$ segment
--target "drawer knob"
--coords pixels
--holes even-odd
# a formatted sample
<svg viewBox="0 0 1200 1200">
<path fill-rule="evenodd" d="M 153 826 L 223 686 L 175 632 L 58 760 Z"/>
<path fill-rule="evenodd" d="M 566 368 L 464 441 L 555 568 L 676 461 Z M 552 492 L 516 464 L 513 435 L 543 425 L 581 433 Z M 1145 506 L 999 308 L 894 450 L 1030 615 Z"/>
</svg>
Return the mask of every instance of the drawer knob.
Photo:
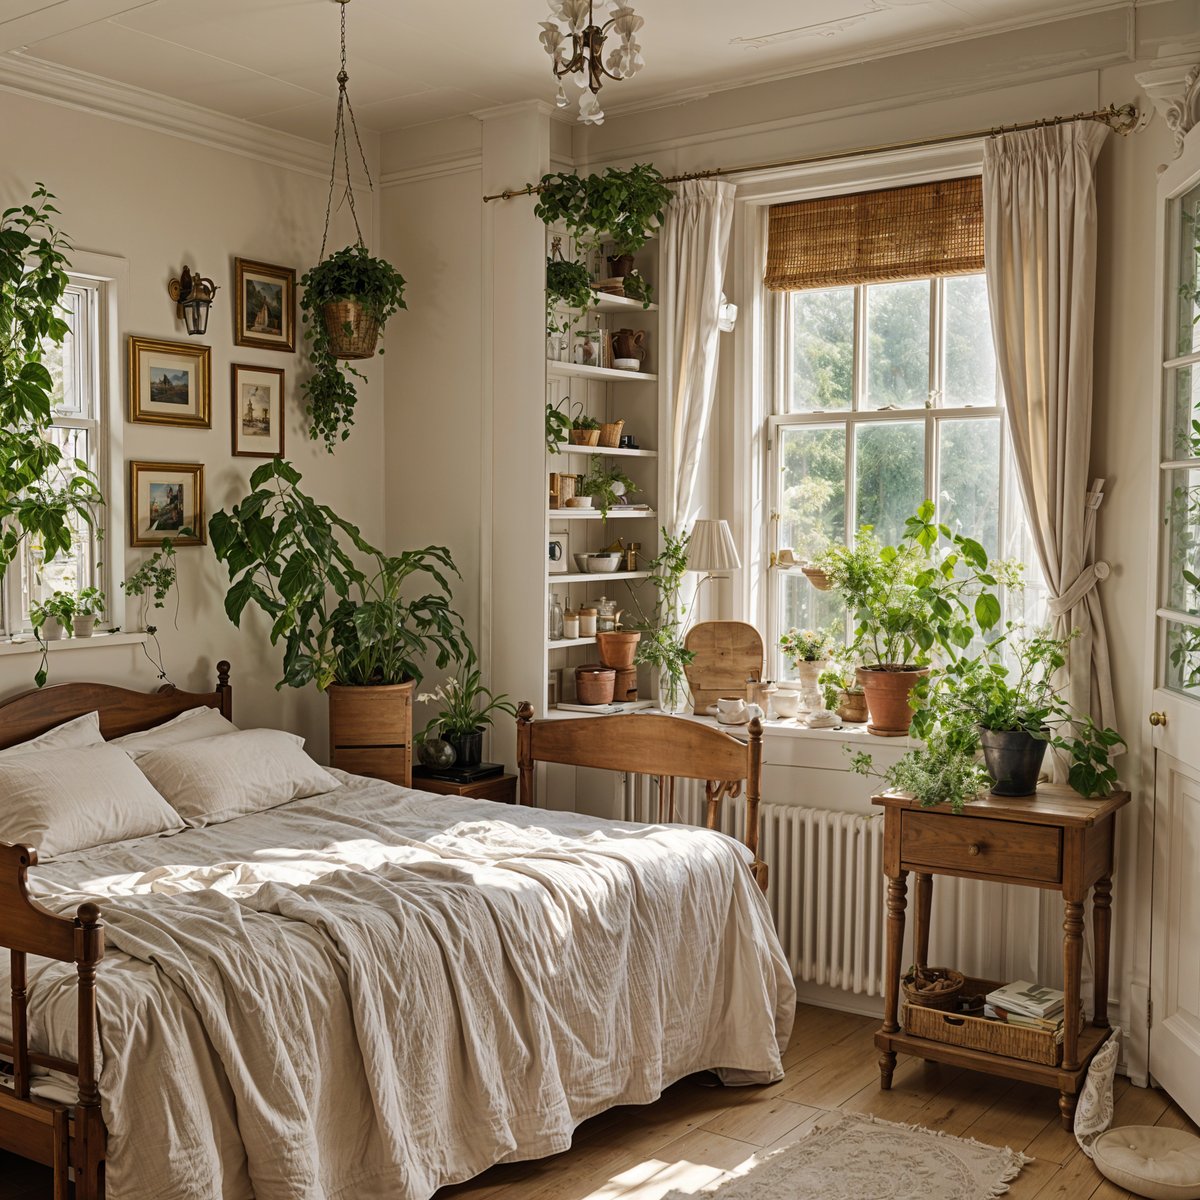
<svg viewBox="0 0 1200 1200">
<path fill-rule="evenodd" d="M 968 847 L 969 854 L 973 856 L 978 856 L 981 852 L 981 846 L 977 843 L 971 843 Z"/>
</svg>

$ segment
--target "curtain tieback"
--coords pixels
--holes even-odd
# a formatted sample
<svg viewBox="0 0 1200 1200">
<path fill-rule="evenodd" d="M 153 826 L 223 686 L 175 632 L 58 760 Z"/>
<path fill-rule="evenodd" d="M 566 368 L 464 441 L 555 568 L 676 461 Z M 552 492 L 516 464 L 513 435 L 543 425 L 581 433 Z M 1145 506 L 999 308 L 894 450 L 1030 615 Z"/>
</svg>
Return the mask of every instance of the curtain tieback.
<svg viewBox="0 0 1200 1200">
<path fill-rule="evenodd" d="M 1110 568 L 1107 562 L 1101 560 L 1084 568 L 1071 586 L 1058 597 L 1050 597 L 1046 603 L 1051 616 L 1061 616 L 1070 612 L 1096 584 L 1109 576 Z"/>
</svg>

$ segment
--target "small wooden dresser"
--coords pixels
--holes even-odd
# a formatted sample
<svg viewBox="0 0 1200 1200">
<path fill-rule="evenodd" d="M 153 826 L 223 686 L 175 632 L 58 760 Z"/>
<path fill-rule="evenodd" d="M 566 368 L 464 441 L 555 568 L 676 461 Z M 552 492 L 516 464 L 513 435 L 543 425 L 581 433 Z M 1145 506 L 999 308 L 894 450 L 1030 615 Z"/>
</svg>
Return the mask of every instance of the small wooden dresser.
<svg viewBox="0 0 1200 1200">
<path fill-rule="evenodd" d="M 1088 800 L 1064 785 L 1041 785 L 1034 796 L 1014 798 L 984 794 L 957 816 L 946 806 L 924 808 L 904 793 L 884 793 L 871 800 L 884 808 L 884 872 L 888 879 L 884 1024 L 874 1039 L 880 1050 L 881 1088 L 890 1088 L 898 1052 L 1058 1089 L 1064 1127 L 1071 1129 L 1076 1101 L 1091 1058 L 1110 1032 L 1107 1017 L 1115 815 L 1131 798 L 1126 791 Z M 1092 892 L 1094 940 L 1094 1016 L 1081 1033 L 1076 1022 L 1066 1021 L 1061 1066 L 1047 1066 L 906 1034 L 899 1025 L 898 1013 L 908 874 L 912 870 L 916 881 L 914 957 L 923 966 L 927 959 L 934 873 L 1060 891 L 1064 900 L 1064 1006 L 1067 1013 L 1079 1011 L 1085 899 Z"/>
</svg>

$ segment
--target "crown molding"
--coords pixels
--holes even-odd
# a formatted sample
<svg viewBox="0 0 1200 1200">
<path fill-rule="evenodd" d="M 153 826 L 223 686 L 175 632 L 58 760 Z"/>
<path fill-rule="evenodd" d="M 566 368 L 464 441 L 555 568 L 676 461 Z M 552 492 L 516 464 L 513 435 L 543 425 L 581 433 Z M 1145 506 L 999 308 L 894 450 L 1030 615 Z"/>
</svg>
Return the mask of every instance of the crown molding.
<svg viewBox="0 0 1200 1200">
<path fill-rule="evenodd" d="M 1182 154 L 1187 134 L 1200 122 L 1200 63 L 1184 61 L 1172 65 L 1136 74 L 1135 79 L 1162 117 L 1172 135 L 1174 143 L 1173 157 L 1177 158 Z"/>
<path fill-rule="evenodd" d="M 391 171 L 381 176 L 380 184 L 383 189 L 479 171 L 482 166 L 482 152 L 474 152 L 425 162 L 414 166 Z"/>
<path fill-rule="evenodd" d="M 13 51 L 0 54 L 0 89 L 79 111 L 86 112 L 319 178 L 329 177 L 329 150 L 320 143 L 221 114 L 211 110 Z M 354 184 L 365 183 L 366 177 L 354 172 Z"/>
</svg>

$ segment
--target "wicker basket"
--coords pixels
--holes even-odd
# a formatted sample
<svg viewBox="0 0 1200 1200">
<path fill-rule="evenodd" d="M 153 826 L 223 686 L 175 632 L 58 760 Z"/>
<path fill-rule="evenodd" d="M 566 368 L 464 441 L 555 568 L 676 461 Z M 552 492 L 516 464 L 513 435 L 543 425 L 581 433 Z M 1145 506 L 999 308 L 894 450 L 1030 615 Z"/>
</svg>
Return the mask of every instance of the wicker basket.
<svg viewBox="0 0 1200 1200">
<path fill-rule="evenodd" d="M 907 1003 L 912 1005 L 947 1011 L 956 1009 L 964 987 L 965 978 L 961 973 L 949 968 L 928 968 L 924 969 L 931 975 L 944 977 L 950 981 L 951 986 L 936 993 L 930 993 L 916 989 L 911 984 L 907 974 L 902 981 L 902 987 Z"/>
<path fill-rule="evenodd" d="M 608 448 L 618 448 L 625 421 L 623 419 L 612 423 L 602 423 L 599 432 L 599 445 Z"/>
<path fill-rule="evenodd" d="M 375 356 L 379 338 L 379 321 L 368 314 L 366 310 L 357 300 L 343 299 L 324 304 L 321 311 L 331 353 L 339 360 L 366 359 Z"/>
<path fill-rule="evenodd" d="M 589 664 L 575 668 L 576 698 L 578 703 L 586 705 L 601 705 L 613 703 L 616 673 L 613 669 L 604 667 L 598 664 Z"/>
<path fill-rule="evenodd" d="M 600 433 L 600 429 L 572 429 L 570 435 L 570 440 L 571 444 L 576 445 L 595 446 L 599 443 Z"/>
</svg>

